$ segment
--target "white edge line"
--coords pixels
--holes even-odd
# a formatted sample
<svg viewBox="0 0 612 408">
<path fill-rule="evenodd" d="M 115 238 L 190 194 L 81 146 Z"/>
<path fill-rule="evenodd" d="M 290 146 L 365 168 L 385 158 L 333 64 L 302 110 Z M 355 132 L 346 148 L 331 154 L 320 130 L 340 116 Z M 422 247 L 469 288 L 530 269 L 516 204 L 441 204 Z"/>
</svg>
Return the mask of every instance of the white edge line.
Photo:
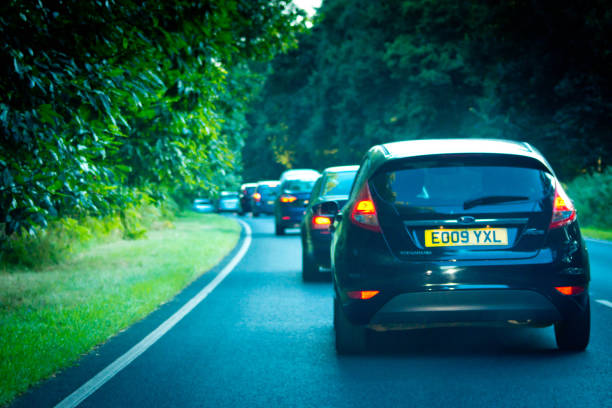
<svg viewBox="0 0 612 408">
<path fill-rule="evenodd" d="M 241 220 L 238 220 L 242 225 L 246 232 L 246 236 L 240 249 L 234 257 L 222 270 L 214 279 L 170 317 L 133 347 L 110 364 L 92 378 L 69 395 L 55 406 L 57 408 L 72 408 L 77 406 L 85 399 L 92 394 L 143 353 L 181 320 L 214 290 L 235 267 L 242 259 L 250 247 L 251 241 L 251 229 L 248 224 Z"/>
<path fill-rule="evenodd" d="M 595 301 L 605 306 L 612 308 L 612 302 L 608 301 L 609 300 L 600 299 L 596 299 Z"/>
</svg>

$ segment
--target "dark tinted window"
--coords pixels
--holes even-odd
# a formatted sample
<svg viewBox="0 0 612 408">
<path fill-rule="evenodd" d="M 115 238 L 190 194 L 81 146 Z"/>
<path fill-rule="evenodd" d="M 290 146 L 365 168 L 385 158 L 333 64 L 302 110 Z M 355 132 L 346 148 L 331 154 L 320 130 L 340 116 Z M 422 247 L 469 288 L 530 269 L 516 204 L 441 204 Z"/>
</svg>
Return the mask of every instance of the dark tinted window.
<svg viewBox="0 0 612 408">
<path fill-rule="evenodd" d="M 271 195 L 275 193 L 276 192 L 278 187 L 274 186 L 264 185 L 259 185 L 257 189 L 259 193 L 265 196 Z"/>
<path fill-rule="evenodd" d="M 455 166 L 412 168 L 393 170 L 377 174 L 372 178 L 371 183 L 373 188 L 381 199 L 399 206 L 461 205 L 467 201 L 489 196 L 524 196 L 531 200 L 537 200 L 550 193 L 551 183 L 550 176 L 542 170 L 530 168 L 503 166 Z"/>
<path fill-rule="evenodd" d="M 356 174 L 356 171 L 349 171 L 347 172 L 331 173 L 327 173 L 321 191 L 320 196 L 331 195 L 348 195 L 350 191 L 352 184 Z"/>
<path fill-rule="evenodd" d="M 286 180 L 283 184 L 283 190 L 297 193 L 298 192 L 311 192 L 314 186 L 315 180 Z"/>
</svg>

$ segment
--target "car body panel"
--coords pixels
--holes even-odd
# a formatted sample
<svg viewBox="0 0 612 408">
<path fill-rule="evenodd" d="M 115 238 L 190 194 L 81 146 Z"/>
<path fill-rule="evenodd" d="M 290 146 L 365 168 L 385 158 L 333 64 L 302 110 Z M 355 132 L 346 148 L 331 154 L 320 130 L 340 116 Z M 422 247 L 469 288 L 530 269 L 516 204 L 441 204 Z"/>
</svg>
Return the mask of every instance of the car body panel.
<svg viewBox="0 0 612 408">
<path fill-rule="evenodd" d="M 274 214 L 274 201 L 278 192 L 279 180 L 267 180 L 258 182 L 256 187 L 251 197 L 251 210 L 254 215 L 265 214 Z M 256 198 L 256 194 L 260 194 L 260 196 Z"/>
<path fill-rule="evenodd" d="M 246 183 L 241 185 L 239 192 L 240 204 L 240 209 L 241 213 L 251 212 L 252 210 L 251 199 L 252 201 L 252 194 L 253 194 L 258 183 Z"/>
<path fill-rule="evenodd" d="M 367 153 L 361 165 L 347 203 L 336 218 L 331 247 L 332 275 L 335 293 L 347 318 L 351 323 L 379 330 L 470 324 L 498 324 L 543 326 L 558 322 L 565 317 L 576 315 L 588 308 L 588 287 L 590 276 L 587 250 L 577 220 L 559 228 L 548 230 L 552 213 L 552 197 L 549 192 L 539 200 L 478 206 L 468 211 L 456 206 L 442 211 L 434 205 L 427 214 L 403 215 L 391 208 L 386 208 L 376 193 L 372 193 L 382 232 L 371 231 L 356 225 L 350 218 L 360 190 L 380 171 L 386 171 L 399 161 L 419 158 L 419 154 L 438 157 L 467 154 L 513 156 L 519 166 L 527 165 L 549 174 L 553 184 L 557 183 L 554 173 L 543 157 L 528 144 L 508 141 L 453 140 L 448 144 L 435 140 L 427 140 L 375 146 Z M 478 219 L 504 219 L 511 245 L 497 248 L 424 248 L 422 244 L 422 228 L 449 228 L 444 222 L 457 222 L 465 215 Z M 352 299 L 346 293 L 361 290 L 380 291 L 373 299 Z M 554 289 L 559 286 L 580 286 L 586 288 L 581 294 L 566 296 Z M 409 307 L 410 299 L 423 303 L 419 306 Z M 520 223 L 513 226 L 507 219 L 522 219 Z M 505 299 L 505 306 L 497 304 L 496 296 Z M 524 238 L 533 242 L 519 242 Z"/>
<path fill-rule="evenodd" d="M 312 189 L 316 181 L 320 175 L 317 171 L 310 169 L 297 169 L 295 170 L 287 170 L 281 176 L 279 189 L 279 193 L 275 200 L 274 211 L 277 229 L 291 228 L 295 228 L 299 227 L 309 202 Z M 284 198 L 289 198 L 294 201 L 284 202 Z"/>
<path fill-rule="evenodd" d="M 302 250 L 306 252 L 313 260 L 316 265 L 321 266 L 327 269 L 331 266 L 330 259 L 331 233 L 330 229 L 325 227 L 315 228 L 313 224 L 313 218 L 317 216 L 327 216 L 332 217 L 336 214 L 327 213 L 330 211 L 324 209 L 327 203 L 335 203 L 332 207 L 336 207 L 335 212 L 341 208 L 346 203 L 352 182 L 359 166 L 336 166 L 325 169 L 315 185 L 310 198 L 310 202 L 307 207 L 302 221 L 300 225 L 302 240 Z"/>
<path fill-rule="evenodd" d="M 240 210 L 239 201 L 239 197 L 237 192 L 231 191 L 222 191 L 215 204 L 215 210 L 218 212 L 236 212 Z"/>
</svg>

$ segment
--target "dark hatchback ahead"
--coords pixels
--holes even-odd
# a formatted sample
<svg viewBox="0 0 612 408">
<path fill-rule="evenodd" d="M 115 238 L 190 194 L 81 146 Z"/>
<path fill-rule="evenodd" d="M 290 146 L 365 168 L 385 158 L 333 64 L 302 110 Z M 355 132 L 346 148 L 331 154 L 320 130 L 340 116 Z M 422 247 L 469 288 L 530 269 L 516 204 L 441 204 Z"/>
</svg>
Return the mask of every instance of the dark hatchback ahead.
<svg viewBox="0 0 612 408">
<path fill-rule="evenodd" d="M 359 166 L 338 166 L 325 169 L 314 185 L 301 225 L 302 259 L 302 279 L 307 282 L 320 276 L 321 268 L 330 268 L 331 221 L 337 212 L 347 201 L 349 192 Z"/>
<path fill-rule="evenodd" d="M 262 181 L 258 182 L 252 194 L 251 209 L 253 217 L 258 217 L 261 213 L 268 214 L 274 214 L 274 201 L 276 198 L 278 192 L 279 180 L 269 180 L 267 181 Z"/>
<path fill-rule="evenodd" d="M 243 215 L 248 212 L 252 212 L 251 199 L 256 187 L 258 183 L 246 183 L 241 185 L 239 192 L 240 207 L 239 211 L 239 215 Z"/>
<path fill-rule="evenodd" d="M 310 169 L 292 169 L 284 172 L 281 176 L 279 190 L 279 194 L 275 202 L 274 212 L 275 216 L 275 235 L 285 235 L 285 228 L 296 228 L 300 226 L 307 205 L 308 205 L 311 192 L 316 181 L 320 175 L 317 171 Z"/>
<path fill-rule="evenodd" d="M 337 352 L 342 353 L 362 352 L 365 348 L 368 329 L 378 331 L 461 325 L 527 326 L 542 327 L 554 324 L 557 344 L 560 349 L 583 350 L 589 344 L 590 314 L 588 287 L 590 277 L 588 256 L 572 204 L 550 166 L 538 151 L 528 144 L 502 140 L 470 139 L 401 141 L 377 146 L 369 150 L 360 167 L 348 201 L 335 220 L 331 251 L 334 298 L 334 322 Z"/>
</svg>

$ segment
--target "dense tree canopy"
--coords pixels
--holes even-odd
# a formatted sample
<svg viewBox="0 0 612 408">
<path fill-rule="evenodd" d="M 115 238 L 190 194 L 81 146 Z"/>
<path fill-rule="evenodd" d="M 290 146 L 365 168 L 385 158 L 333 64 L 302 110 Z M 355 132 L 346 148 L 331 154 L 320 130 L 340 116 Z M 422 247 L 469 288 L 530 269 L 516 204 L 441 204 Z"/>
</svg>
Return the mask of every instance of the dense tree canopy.
<svg viewBox="0 0 612 408">
<path fill-rule="evenodd" d="M 297 11 L 286 0 L 164 1 L 103 0 L 18 1 L 9 0 L 0 6 L 0 127 L 0 221 L 8 233 L 24 228 L 30 231 L 34 225 L 45 225 L 49 217 L 78 215 L 84 213 L 102 214 L 114 211 L 129 202 L 136 190 L 145 191 L 154 197 L 186 185 L 212 190 L 237 181 L 245 122 L 244 114 L 250 95 L 259 82 L 247 67 L 250 61 L 263 61 L 295 44 L 294 35 L 300 28 L 296 21 Z"/>
<path fill-rule="evenodd" d="M 523 0 L 502 2 L 439 0 L 324 0 L 316 23 L 310 32 L 301 35 L 298 49 L 277 57 L 271 65 L 272 72 L 249 118 L 251 129 L 243 153 L 255 158 L 255 149 L 275 161 L 280 168 L 309 166 L 321 169 L 330 165 L 356 163 L 372 144 L 397 140 L 436 137 L 489 137 L 525 140 L 541 149 L 564 180 L 608 163 L 612 152 L 610 125 L 612 121 L 612 57 L 610 43 L 612 36 L 612 13 L 604 0 L 583 3 L 571 1 Z M 250 160 L 245 157 L 245 177 L 270 177 L 269 161 Z"/>
</svg>

